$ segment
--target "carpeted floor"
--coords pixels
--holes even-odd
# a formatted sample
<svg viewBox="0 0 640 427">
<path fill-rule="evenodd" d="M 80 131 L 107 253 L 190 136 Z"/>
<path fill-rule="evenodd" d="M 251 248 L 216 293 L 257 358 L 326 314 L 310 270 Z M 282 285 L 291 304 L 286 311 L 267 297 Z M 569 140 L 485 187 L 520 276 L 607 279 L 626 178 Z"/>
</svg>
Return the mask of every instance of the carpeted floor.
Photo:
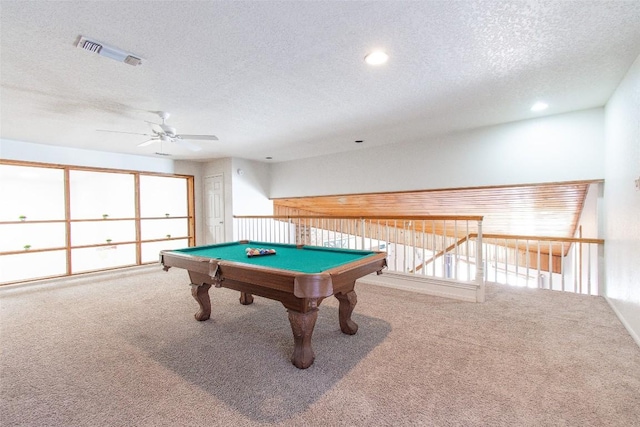
<svg viewBox="0 0 640 427">
<path fill-rule="evenodd" d="M 485 304 L 467 303 L 371 285 L 357 285 L 358 302 L 352 318 L 360 325 L 356 336 L 341 334 L 335 297 L 323 301 L 312 339 L 317 361 L 307 370 L 298 370 L 289 361 L 293 340 L 286 311 L 280 303 L 257 297 L 250 307 L 238 304 L 238 293 L 227 289 L 211 289 L 213 317 L 204 323 L 193 320 L 197 305 L 191 296 L 185 270 L 147 267 L 120 273 L 62 280 L 36 285 L 0 288 L 1 390 L 0 425 L 8 426 L 399 426 L 640 426 L 640 350 L 602 298 L 489 285 Z"/>
</svg>

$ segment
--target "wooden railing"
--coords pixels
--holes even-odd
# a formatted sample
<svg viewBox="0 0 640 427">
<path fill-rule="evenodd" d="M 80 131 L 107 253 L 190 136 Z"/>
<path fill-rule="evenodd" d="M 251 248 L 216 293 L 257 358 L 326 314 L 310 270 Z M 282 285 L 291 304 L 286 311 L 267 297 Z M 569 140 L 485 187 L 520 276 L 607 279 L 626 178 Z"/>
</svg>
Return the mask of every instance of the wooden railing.
<svg viewBox="0 0 640 427">
<path fill-rule="evenodd" d="M 600 295 L 604 270 L 604 240 L 589 238 L 569 238 L 484 234 L 483 239 L 487 261 L 485 280 L 519 286 L 534 287 L 592 295 Z"/>
<path fill-rule="evenodd" d="M 405 216 L 401 217 L 361 216 L 322 217 L 318 216 L 235 216 L 234 221 L 234 239 L 240 239 L 374 250 L 387 251 L 389 271 L 413 276 L 442 279 L 476 284 L 484 295 L 484 281 L 520 286 L 543 288 L 594 295 L 599 295 L 603 257 L 603 239 L 593 239 L 482 234 L 482 216 Z"/>
<path fill-rule="evenodd" d="M 472 232 L 476 237 L 473 243 L 469 238 L 465 248 L 456 246 L 447 252 L 459 255 L 465 260 L 467 267 L 464 272 L 456 265 L 455 271 L 450 257 L 444 256 L 437 257 L 443 262 L 434 263 L 429 276 L 473 283 L 477 286 L 478 301 L 484 301 L 484 287 L 483 262 L 476 262 L 483 259 L 481 242 L 482 236 L 482 216 L 410 216 L 396 217 L 374 216 L 343 216 L 339 217 L 299 216 L 234 216 L 234 239 L 244 239 L 278 243 L 286 243 L 355 249 L 386 251 L 389 271 L 415 276 L 429 277 L 425 269 L 422 274 L 416 273 L 416 268 L 426 257 L 442 251 L 457 240 L 456 236 L 469 236 Z"/>
</svg>

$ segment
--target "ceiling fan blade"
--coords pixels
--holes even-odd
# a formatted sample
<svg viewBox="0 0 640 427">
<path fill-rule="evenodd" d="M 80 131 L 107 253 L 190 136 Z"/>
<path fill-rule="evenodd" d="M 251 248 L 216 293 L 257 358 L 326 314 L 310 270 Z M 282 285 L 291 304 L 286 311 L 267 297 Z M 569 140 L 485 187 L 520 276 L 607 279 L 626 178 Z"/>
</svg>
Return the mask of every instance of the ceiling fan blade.
<svg viewBox="0 0 640 427">
<path fill-rule="evenodd" d="M 137 145 L 139 147 L 144 147 L 149 145 L 158 140 L 155 138 L 151 138 L 153 139 L 150 139 Z"/>
<path fill-rule="evenodd" d="M 120 131 L 108 130 L 97 129 L 97 131 L 102 132 L 118 133 L 125 134 L 140 135 L 152 137 L 153 135 L 141 133 L 127 132 Z"/>
<path fill-rule="evenodd" d="M 199 140 L 219 140 L 217 136 L 213 135 L 193 135 L 179 134 L 181 135 L 176 135 L 176 137 L 184 139 Z"/>
<path fill-rule="evenodd" d="M 180 145 L 192 151 L 201 151 L 202 149 L 200 146 L 196 145 L 184 140 L 180 137 L 177 137 L 172 140 L 177 144 Z"/>
</svg>

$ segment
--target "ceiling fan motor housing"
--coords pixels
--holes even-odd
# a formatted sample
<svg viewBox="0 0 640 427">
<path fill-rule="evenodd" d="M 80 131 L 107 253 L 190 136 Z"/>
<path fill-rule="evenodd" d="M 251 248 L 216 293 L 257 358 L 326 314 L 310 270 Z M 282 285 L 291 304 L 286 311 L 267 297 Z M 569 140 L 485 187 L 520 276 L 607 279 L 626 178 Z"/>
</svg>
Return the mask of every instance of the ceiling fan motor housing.
<svg viewBox="0 0 640 427">
<path fill-rule="evenodd" d="M 177 132 L 175 127 L 170 126 L 163 123 L 160 126 L 164 132 L 168 135 L 172 137 L 175 137 Z"/>
</svg>

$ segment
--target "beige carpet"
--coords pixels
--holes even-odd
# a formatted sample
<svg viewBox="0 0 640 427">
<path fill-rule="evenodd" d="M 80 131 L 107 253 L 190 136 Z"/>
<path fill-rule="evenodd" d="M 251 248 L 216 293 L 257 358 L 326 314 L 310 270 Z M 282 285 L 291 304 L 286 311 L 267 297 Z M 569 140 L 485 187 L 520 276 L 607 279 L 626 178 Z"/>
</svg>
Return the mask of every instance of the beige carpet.
<svg viewBox="0 0 640 427">
<path fill-rule="evenodd" d="M 358 285 L 358 304 L 352 317 L 361 327 L 354 337 L 340 333 L 335 297 L 322 303 L 313 338 L 316 361 L 308 370 L 298 370 L 289 361 L 293 340 L 286 312 L 280 303 L 257 297 L 251 307 L 238 304 L 238 292 L 212 288 L 213 319 L 199 323 L 192 318 L 198 306 L 191 296 L 186 271 L 175 269 L 165 272 L 155 266 L 112 275 L 54 281 L 48 284 L 0 289 L 1 389 L 0 426 L 14 426 L 386 426 L 640 426 L 640 351 L 602 298 L 489 285 L 486 304 L 467 303 L 375 286 Z"/>
</svg>

